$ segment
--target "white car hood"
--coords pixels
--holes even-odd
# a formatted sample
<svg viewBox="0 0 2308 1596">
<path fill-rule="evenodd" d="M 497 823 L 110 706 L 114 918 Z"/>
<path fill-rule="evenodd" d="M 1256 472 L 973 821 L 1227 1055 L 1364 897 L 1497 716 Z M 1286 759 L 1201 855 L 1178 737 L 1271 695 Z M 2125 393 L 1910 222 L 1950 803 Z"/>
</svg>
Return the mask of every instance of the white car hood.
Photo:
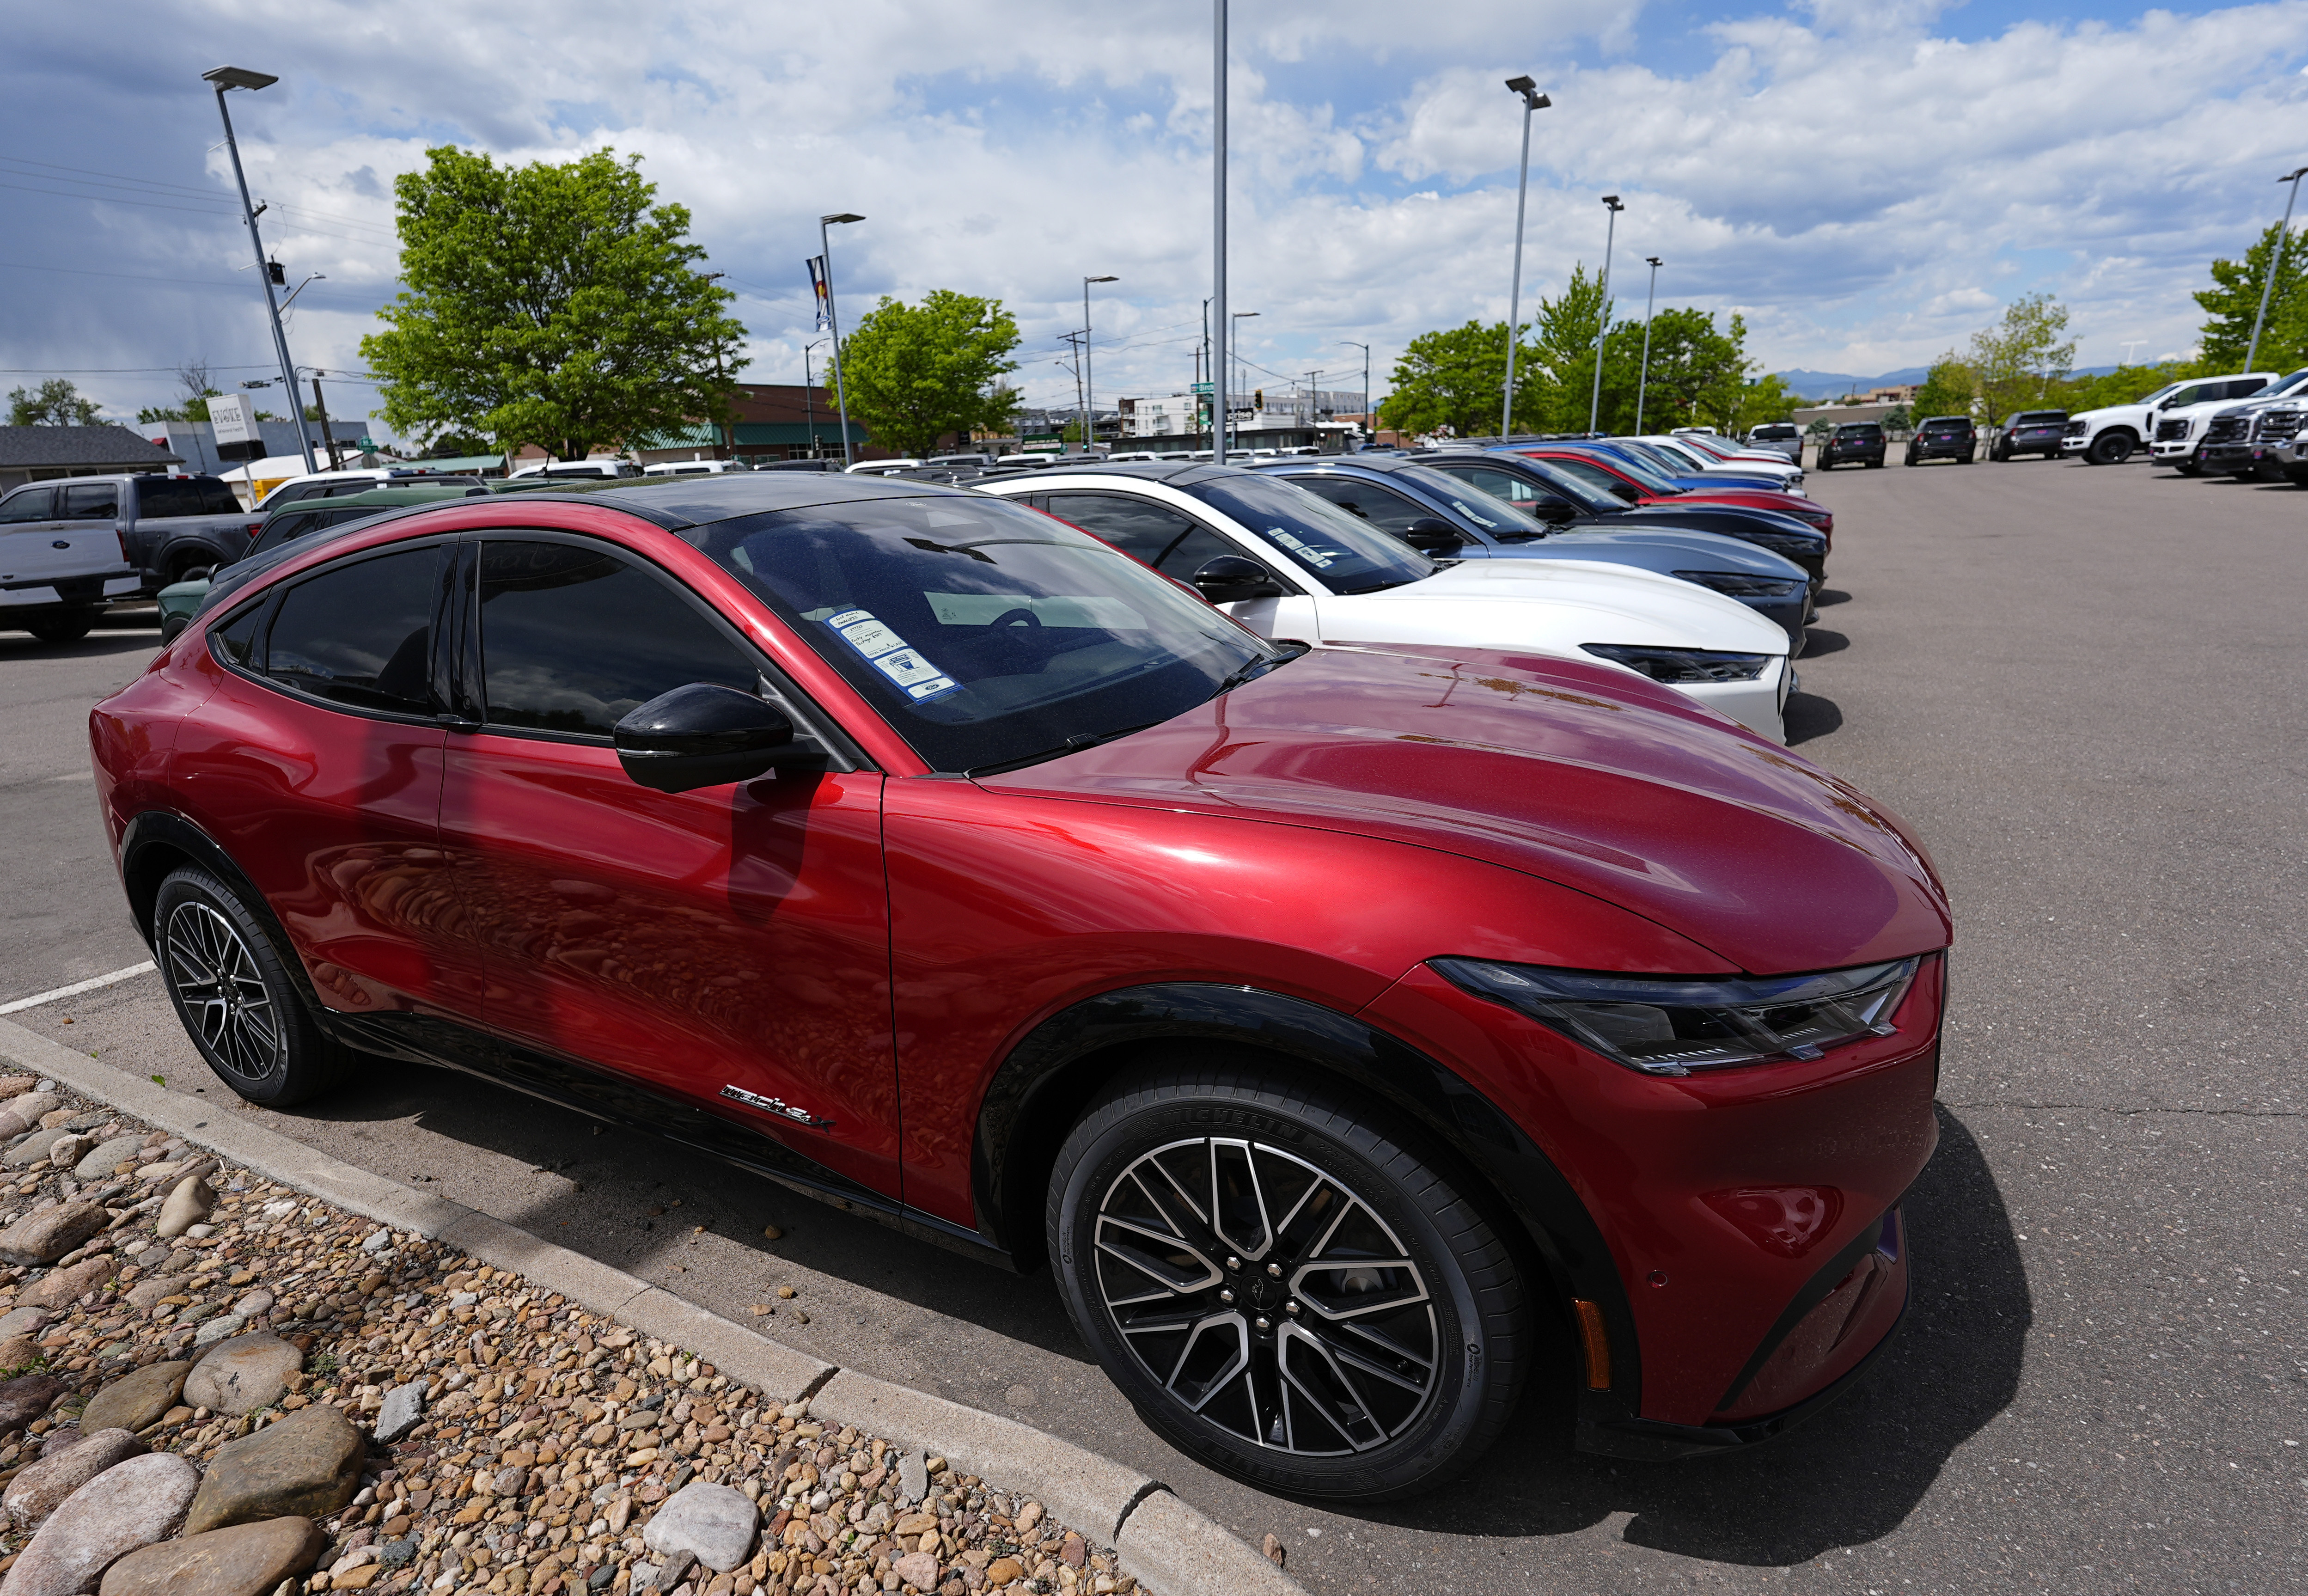
<svg viewBox="0 0 2308 1596">
<path fill-rule="evenodd" d="M 1468 561 L 1413 583 L 1365 595 L 1323 596 L 1316 601 L 1325 642 L 1453 643 L 1481 647 L 1523 648 L 1582 659 L 1579 645 L 1595 643 L 1785 655 L 1790 643 L 1785 630 L 1747 606 L 1691 582 L 1630 567 L 1584 560 L 1507 560 Z"/>
</svg>

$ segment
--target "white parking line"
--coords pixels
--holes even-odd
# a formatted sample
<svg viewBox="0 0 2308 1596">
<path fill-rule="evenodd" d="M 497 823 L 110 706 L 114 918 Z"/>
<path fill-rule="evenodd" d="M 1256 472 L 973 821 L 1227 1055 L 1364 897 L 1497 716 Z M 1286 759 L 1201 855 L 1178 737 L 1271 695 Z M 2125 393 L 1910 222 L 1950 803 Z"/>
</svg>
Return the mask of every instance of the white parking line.
<svg viewBox="0 0 2308 1596">
<path fill-rule="evenodd" d="M 0 1016 L 12 1014 L 123 981 L 157 970 L 155 962 L 146 962 L 103 975 L 0 1005 Z"/>
</svg>

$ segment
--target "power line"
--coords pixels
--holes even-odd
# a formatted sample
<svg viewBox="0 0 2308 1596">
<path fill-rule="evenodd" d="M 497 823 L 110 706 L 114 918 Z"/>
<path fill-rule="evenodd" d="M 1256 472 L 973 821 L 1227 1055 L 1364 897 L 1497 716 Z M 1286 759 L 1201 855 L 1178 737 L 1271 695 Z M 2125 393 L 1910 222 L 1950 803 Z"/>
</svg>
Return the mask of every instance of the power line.
<svg viewBox="0 0 2308 1596">
<path fill-rule="evenodd" d="M 73 178 L 41 178 L 52 182 L 80 181 L 86 186 L 94 178 L 98 186 L 123 186 L 159 193 L 171 197 L 189 197 L 229 203 L 229 197 L 212 190 L 90 169 L 73 168 L 13 156 L 0 156 L 0 163 L 40 168 L 51 171 L 76 174 Z M 293 211 L 389 234 L 395 229 L 361 218 L 276 201 L 269 203 L 272 209 Z M 40 174 L 16 174 L 37 177 Z"/>
<path fill-rule="evenodd" d="M 135 375 L 176 374 L 180 367 L 142 368 L 0 368 L 0 375 Z M 208 367 L 212 371 L 228 371 L 240 369 L 272 369 L 269 362 L 259 366 L 236 365 L 212 365 Z"/>
</svg>

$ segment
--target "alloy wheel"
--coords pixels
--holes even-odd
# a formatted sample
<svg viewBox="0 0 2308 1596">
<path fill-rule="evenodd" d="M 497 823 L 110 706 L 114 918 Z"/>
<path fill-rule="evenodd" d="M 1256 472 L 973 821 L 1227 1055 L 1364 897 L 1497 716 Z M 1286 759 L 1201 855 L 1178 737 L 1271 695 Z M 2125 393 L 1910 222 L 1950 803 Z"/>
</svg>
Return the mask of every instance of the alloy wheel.
<svg viewBox="0 0 2308 1596">
<path fill-rule="evenodd" d="M 1174 1142 L 1140 1156 L 1108 1186 L 1096 1216 L 1096 1279 L 1105 1311 L 1144 1371 L 1193 1414 L 1260 1448 L 1308 1456 L 1363 1454 L 1403 1433 L 1433 1402 L 1442 1375 L 1437 1314 L 1425 1278 L 1393 1229 L 1365 1198 L 1304 1159 L 1250 1139 L 1212 1136 Z"/>
<path fill-rule="evenodd" d="M 246 1080 L 261 1080 L 275 1070 L 283 1043 L 273 1000 L 253 952 L 232 923 L 205 902 L 179 902 L 168 918 L 164 942 L 170 982 L 197 1039 L 212 1059 Z"/>
</svg>

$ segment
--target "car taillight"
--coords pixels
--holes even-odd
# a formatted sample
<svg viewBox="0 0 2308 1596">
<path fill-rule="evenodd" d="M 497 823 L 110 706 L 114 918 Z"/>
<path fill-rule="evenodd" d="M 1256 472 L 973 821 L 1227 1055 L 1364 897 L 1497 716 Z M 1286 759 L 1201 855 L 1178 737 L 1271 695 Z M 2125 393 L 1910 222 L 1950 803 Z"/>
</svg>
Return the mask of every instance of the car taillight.
<svg viewBox="0 0 2308 1596">
<path fill-rule="evenodd" d="M 121 562 L 125 565 L 129 561 L 128 550 L 125 531 L 116 527 L 116 537 L 118 543 Z"/>
<path fill-rule="evenodd" d="M 262 530 L 263 523 L 261 520 L 248 522 L 245 528 L 245 535 L 252 540 L 258 537 Z"/>
</svg>

